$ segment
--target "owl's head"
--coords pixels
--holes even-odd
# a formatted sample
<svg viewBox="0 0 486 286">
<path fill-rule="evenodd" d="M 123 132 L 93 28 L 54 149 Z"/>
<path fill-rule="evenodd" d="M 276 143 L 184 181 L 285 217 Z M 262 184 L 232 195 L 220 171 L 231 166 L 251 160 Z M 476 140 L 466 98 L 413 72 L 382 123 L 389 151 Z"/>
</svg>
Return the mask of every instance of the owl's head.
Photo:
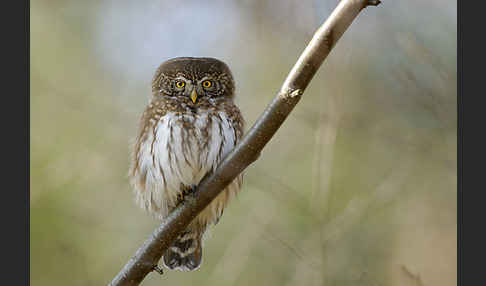
<svg viewBox="0 0 486 286">
<path fill-rule="evenodd" d="M 219 60 L 212 58 L 179 57 L 164 62 L 160 65 L 155 74 L 152 83 L 152 91 L 154 96 L 161 96 L 178 97 L 184 101 L 196 104 L 200 101 L 212 98 L 223 98 L 232 99 L 234 95 L 234 81 L 231 72 L 226 64 Z"/>
</svg>

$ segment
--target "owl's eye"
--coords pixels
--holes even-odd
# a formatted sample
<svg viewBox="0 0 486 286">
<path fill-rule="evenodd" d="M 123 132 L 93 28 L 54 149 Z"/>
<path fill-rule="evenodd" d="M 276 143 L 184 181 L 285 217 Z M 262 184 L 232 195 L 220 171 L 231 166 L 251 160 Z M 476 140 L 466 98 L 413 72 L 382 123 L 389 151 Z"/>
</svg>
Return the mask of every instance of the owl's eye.
<svg viewBox="0 0 486 286">
<path fill-rule="evenodd" d="M 183 81 L 177 81 L 175 84 L 177 88 L 181 88 L 185 86 L 185 82 Z"/>
<path fill-rule="evenodd" d="M 206 80 L 202 82 L 202 86 L 205 88 L 210 88 L 212 86 L 212 82 L 210 80 Z"/>
</svg>

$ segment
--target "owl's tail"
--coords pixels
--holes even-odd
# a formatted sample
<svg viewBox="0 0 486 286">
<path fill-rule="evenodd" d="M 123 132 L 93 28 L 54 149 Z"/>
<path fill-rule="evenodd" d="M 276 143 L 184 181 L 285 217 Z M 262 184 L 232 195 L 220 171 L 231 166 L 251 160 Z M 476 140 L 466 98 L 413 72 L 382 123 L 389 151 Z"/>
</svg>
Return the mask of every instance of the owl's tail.
<svg viewBox="0 0 486 286">
<path fill-rule="evenodd" d="M 172 245 L 168 248 L 163 257 L 163 262 L 166 267 L 172 270 L 191 271 L 196 270 L 200 266 L 202 259 L 202 252 L 201 235 L 199 231 L 188 229 L 186 229 L 183 233 L 179 235 Z"/>
</svg>

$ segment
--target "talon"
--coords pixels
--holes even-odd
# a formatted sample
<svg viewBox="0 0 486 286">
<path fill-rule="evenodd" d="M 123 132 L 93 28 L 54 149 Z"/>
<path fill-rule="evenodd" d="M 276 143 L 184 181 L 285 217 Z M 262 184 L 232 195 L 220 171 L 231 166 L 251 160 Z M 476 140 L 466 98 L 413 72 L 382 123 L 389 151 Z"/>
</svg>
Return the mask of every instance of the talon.
<svg viewBox="0 0 486 286">
<path fill-rule="evenodd" d="M 195 192 L 195 187 L 190 187 L 192 188 L 187 188 L 182 191 L 182 192 L 184 196 L 191 195 Z"/>
<path fill-rule="evenodd" d="M 178 205 L 184 201 L 186 196 L 191 195 L 195 193 L 195 187 L 191 187 L 193 188 L 186 188 L 182 189 L 180 193 L 177 194 L 177 205 Z"/>
<path fill-rule="evenodd" d="M 185 191 L 187 196 L 188 195 L 193 195 L 195 193 L 196 187 L 194 186 L 189 189 L 186 189 Z"/>
<path fill-rule="evenodd" d="M 184 196 L 183 191 L 182 193 L 178 193 L 177 196 L 177 200 L 178 200 L 177 204 L 179 204 L 183 202 L 184 200 Z"/>
</svg>

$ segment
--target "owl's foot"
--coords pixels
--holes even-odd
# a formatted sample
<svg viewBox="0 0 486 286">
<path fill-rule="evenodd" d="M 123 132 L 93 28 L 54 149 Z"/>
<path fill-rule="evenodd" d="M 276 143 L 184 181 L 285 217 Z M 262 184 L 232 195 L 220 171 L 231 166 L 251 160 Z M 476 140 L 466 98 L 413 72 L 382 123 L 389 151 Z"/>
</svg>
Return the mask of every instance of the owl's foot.
<svg viewBox="0 0 486 286">
<path fill-rule="evenodd" d="M 177 205 L 178 205 L 184 201 L 186 197 L 186 196 L 194 194 L 195 190 L 195 186 L 191 187 L 183 188 L 181 192 L 179 194 L 178 192 L 177 198 L 178 202 Z"/>
</svg>

